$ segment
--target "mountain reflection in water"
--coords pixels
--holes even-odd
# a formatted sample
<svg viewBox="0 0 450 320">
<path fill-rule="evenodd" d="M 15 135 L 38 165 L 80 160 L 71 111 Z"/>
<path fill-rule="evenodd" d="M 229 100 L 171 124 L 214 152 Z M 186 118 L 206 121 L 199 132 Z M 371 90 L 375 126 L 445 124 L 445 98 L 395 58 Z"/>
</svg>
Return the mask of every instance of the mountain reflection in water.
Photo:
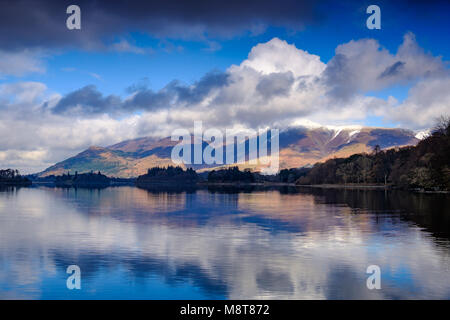
<svg viewBox="0 0 450 320">
<path fill-rule="evenodd" d="M 241 189 L 215 187 L 165 190 L 160 187 L 147 190 L 130 187 L 112 187 L 100 190 L 37 187 L 0 189 L 0 298 L 61 299 L 95 298 L 202 299 L 250 299 L 271 298 L 278 299 L 379 299 L 414 298 L 450 299 L 450 196 L 443 194 L 416 194 L 397 191 L 320 189 L 287 187 L 277 188 L 246 187 Z M 73 264 L 79 265 L 82 273 L 82 290 L 66 289 L 66 267 Z M 381 290 L 368 290 L 366 286 L 366 267 L 373 264 L 381 266 Z"/>
</svg>

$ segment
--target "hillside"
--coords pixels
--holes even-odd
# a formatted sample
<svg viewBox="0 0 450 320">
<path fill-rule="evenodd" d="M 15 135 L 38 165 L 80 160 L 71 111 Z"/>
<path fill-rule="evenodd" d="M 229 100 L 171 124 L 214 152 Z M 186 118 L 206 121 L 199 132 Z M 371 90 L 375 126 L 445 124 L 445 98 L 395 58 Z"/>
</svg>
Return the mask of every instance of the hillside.
<svg viewBox="0 0 450 320">
<path fill-rule="evenodd" d="M 369 152 L 378 144 L 382 148 L 389 148 L 397 146 L 414 145 L 419 141 L 411 130 L 395 129 L 354 127 L 344 128 L 328 128 L 324 127 L 316 128 L 295 127 L 280 131 L 280 168 L 293 168 L 311 165 L 336 157 L 346 157 L 356 153 Z M 80 173 L 94 171 L 100 171 L 108 176 L 123 177 L 135 177 L 147 173 L 147 169 L 152 167 L 173 165 L 170 156 L 172 148 L 178 142 L 172 142 L 170 138 L 158 139 L 146 137 L 124 141 L 108 147 L 92 147 L 68 159 L 58 163 L 37 174 L 42 177 L 50 175 L 59 175 L 69 172 L 74 174 L 76 170 Z M 195 170 L 210 170 L 212 166 L 196 165 Z M 260 166 L 239 165 L 240 169 L 247 168 L 259 170 Z M 202 142 L 204 147 L 207 142 Z"/>
<path fill-rule="evenodd" d="M 140 157 L 134 153 L 125 152 L 107 148 L 95 147 L 91 147 L 75 156 L 54 165 L 37 175 L 43 177 L 51 175 L 60 175 L 69 172 L 73 174 L 77 171 L 83 173 L 92 171 L 100 171 L 109 176 L 128 178 L 129 177 L 136 177 L 144 173 L 148 168 L 156 166 L 166 166 L 172 164 L 170 158 L 161 158 L 154 154 Z"/>
</svg>

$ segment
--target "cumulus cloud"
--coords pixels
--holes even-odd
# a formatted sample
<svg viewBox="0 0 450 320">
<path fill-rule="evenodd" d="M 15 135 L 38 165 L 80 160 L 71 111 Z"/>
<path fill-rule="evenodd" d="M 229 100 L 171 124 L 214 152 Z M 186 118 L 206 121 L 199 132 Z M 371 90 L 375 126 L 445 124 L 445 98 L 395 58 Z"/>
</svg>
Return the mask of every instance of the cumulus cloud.
<svg viewBox="0 0 450 320">
<path fill-rule="evenodd" d="M 450 114 L 450 77 L 443 77 L 421 82 L 411 88 L 407 99 L 402 103 L 390 108 L 384 108 L 383 111 L 387 119 L 394 121 L 403 126 L 419 128 L 423 129 L 431 127 L 438 117 Z"/>
<path fill-rule="evenodd" d="M 324 73 L 324 79 L 327 85 L 330 89 L 330 93 L 339 98 L 347 98 L 356 93 L 382 89 L 394 84 L 406 84 L 409 82 L 436 76 L 448 73 L 447 69 L 440 57 L 435 57 L 425 52 L 416 42 L 415 37 L 412 33 L 407 33 L 404 37 L 403 42 L 399 47 L 396 54 L 391 54 L 388 50 L 384 48 L 374 39 L 366 39 L 350 42 L 340 45 L 336 49 L 336 55 L 330 60 Z"/>
<path fill-rule="evenodd" d="M 3 114 L 0 123 L 0 165 L 19 163 L 24 164 L 21 168 L 44 168 L 76 153 L 91 145 L 105 146 L 140 136 L 169 136 L 174 129 L 181 127 L 191 129 L 195 120 L 203 120 L 204 127 L 235 128 L 264 128 L 278 124 L 305 123 L 306 119 L 324 125 L 344 125 L 357 122 L 362 123 L 370 116 L 377 116 L 411 129 L 422 129 L 432 126 L 437 116 L 449 113 L 450 97 L 448 90 L 450 78 L 445 62 L 423 51 L 416 42 L 412 34 L 407 34 L 395 54 L 381 47 L 375 40 L 365 39 L 342 44 L 336 50 L 336 55 L 326 64 L 318 57 L 277 38 L 255 46 L 247 58 L 238 65 L 232 65 L 224 72 L 210 72 L 192 84 L 185 84 L 174 80 L 158 91 L 151 90 L 144 82 L 128 87 L 127 96 L 105 95 L 91 84 L 62 96 L 49 90 L 44 84 L 37 82 L 23 82 L 0 85 L 0 109 Z M 371 92 L 404 82 L 413 83 L 407 99 L 398 102 L 393 96 L 386 99 L 372 96 Z"/>
<path fill-rule="evenodd" d="M 294 82 L 294 78 L 292 72 L 282 72 L 278 73 L 272 73 L 268 75 L 263 76 L 257 85 L 256 89 L 264 98 L 269 99 L 273 96 L 282 96 L 288 94 Z"/>
<path fill-rule="evenodd" d="M 247 60 L 243 61 L 240 65 L 241 69 L 247 67 L 262 73 L 267 74 L 278 72 L 292 72 L 296 77 L 303 76 L 319 75 L 325 68 L 325 64 L 321 62 L 319 56 L 311 54 L 306 51 L 297 48 L 293 45 L 290 45 L 285 41 L 275 38 L 266 43 L 256 45 L 250 52 Z"/>
</svg>

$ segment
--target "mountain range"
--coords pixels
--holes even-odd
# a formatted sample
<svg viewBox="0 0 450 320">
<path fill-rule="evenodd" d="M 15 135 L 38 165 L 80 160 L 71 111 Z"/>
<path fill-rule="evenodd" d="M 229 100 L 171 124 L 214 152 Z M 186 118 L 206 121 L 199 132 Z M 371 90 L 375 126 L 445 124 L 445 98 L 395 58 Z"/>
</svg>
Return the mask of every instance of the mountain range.
<svg viewBox="0 0 450 320">
<path fill-rule="evenodd" d="M 415 145 L 419 140 L 412 131 L 398 128 L 393 129 L 355 126 L 349 127 L 297 127 L 289 128 L 280 131 L 279 139 L 280 153 L 280 169 L 287 168 L 295 168 L 312 165 L 318 162 L 322 162 L 332 158 L 346 157 L 356 153 L 371 152 L 377 144 L 383 149 L 408 145 Z M 79 172 L 99 171 L 109 176 L 128 178 L 135 177 L 146 173 L 150 167 L 174 165 L 171 159 L 171 152 L 174 145 L 178 144 L 178 141 L 171 141 L 170 137 L 161 139 L 149 137 L 143 137 L 125 141 L 106 147 L 93 146 L 74 156 L 58 163 L 37 174 L 40 178 L 51 175 L 60 175 L 68 172 L 72 173 Z M 198 171 L 210 170 L 215 167 L 204 165 L 191 166 Z M 258 171 L 261 167 L 239 164 L 240 169 L 249 167 Z M 203 142 L 203 148 L 208 143 Z"/>
</svg>

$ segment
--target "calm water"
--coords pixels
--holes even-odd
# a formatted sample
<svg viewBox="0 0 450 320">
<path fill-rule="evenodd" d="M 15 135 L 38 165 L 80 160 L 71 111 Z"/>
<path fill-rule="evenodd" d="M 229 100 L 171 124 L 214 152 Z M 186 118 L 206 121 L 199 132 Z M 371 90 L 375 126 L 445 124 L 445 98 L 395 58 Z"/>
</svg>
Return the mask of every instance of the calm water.
<svg viewBox="0 0 450 320">
<path fill-rule="evenodd" d="M 102 190 L 41 188 L 0 189 L 0 298 L 51 299 L 106 298 L 191 299 L 267 299 L 380 299 L 413 298 L 450 299 L 450 196 L 377 191 L 330 190 L 284 188 L 277 190 L 230 190 L 149 191 L 131 187 L 106 188 Z M 67 290 L 66 285 L 66 267 L 74 264 L 81 267 L 81 290 Z M 368 290 L 366 286 L 366 268 L 370 265 L 380 265 L 382 290 Z"/>
</svg>

